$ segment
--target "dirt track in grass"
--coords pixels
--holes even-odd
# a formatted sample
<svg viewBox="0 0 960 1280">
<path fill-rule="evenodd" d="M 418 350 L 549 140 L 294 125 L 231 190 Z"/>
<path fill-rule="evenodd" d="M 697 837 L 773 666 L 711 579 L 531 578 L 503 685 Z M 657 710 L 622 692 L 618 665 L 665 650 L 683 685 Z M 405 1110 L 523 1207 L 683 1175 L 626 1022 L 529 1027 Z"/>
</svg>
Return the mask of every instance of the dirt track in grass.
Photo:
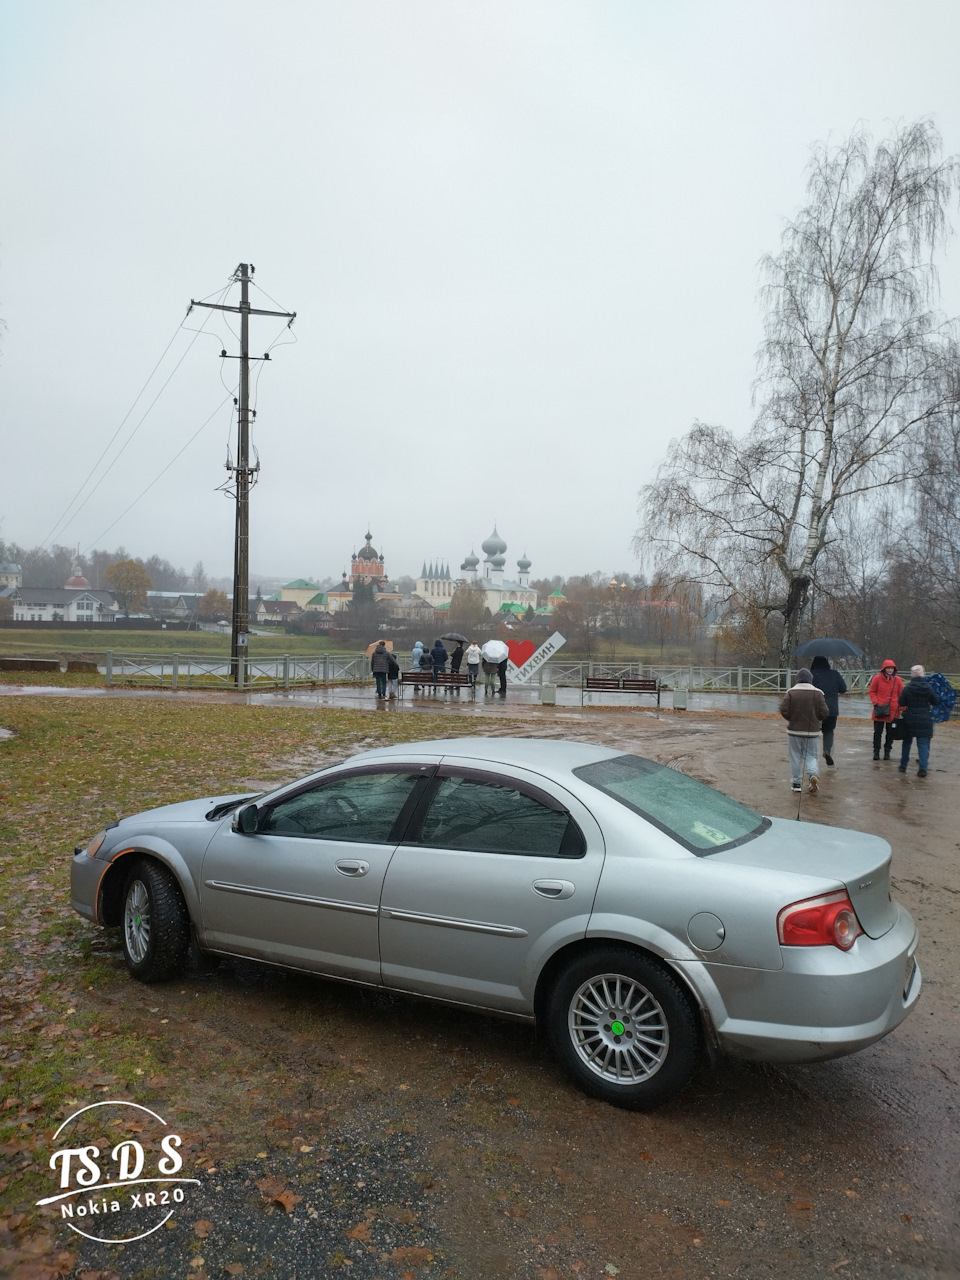
<svg viewBox="0 0 960 1280">
<path fill-rule="evenodd" d="M 870 759 L 869 726 L 840 721 L 835 770 L 824 769 L 821 795 L 802 798 L 802 819 L 875 831 L 893 844 L 895 892 L 919 921 L 924 990 L 919 1009 L 891 1037 L 859 1055 L 814 1067 L 777 1068 L 725 1062 L 705 1067 L 679 1100 L 648 1116 L 615 1111 L 576 1092 L 529 1027 L 250 965 L 197 968 L 176 983 L 146 988 L 127 979 L 115 936 L 89 928 L 65 906 L 70 851 L 111 817 L 176 798 L 273 784 L 366 745 L 470 731 L 578 737 L 641 752 L 693 774 L 767 813 L 795 817 L 797 798 L 789 791 L 783 723 L 773 717 L 590 712 L 574 718 L 543 712 L 506 723 L 435 716 L 385 717 L 363 712 L 20 698 L 0 707 L 0 722 L 16 735 L 0 743 L 0 881 L 3 893 L 2 1066 L 0 1271 L 17 1277 L 88 1276 L 448 1277 L 460 1280 L 763 1276 L 953 1277 L 960 1274 L 957 1215 L 960 1062 L 957 783 L 960 737 L 953 724 L 937 729 L 927 780 Z M 158 1233 L 126 1247 L 92 1244 L 32 1207 L 49 1190 L 50 1134 L 75 1107 L 113 1096 L 156 1109 L 184 1139 L 187 1165 L 201 1187 Z"/>
</svg>

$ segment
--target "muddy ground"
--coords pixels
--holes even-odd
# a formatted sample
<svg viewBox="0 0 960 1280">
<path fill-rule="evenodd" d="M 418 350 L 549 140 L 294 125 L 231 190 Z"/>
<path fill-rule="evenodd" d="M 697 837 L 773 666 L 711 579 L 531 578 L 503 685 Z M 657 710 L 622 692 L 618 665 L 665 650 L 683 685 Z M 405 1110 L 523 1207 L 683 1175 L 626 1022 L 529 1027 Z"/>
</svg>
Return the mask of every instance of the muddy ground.
<svg viewBox="0 0 960 1280">
<path fill-rule="evenodd" d="M 824 769 L 820 796 L 802 798 L 801 819 L 875 831 L 894 845 L 894 891 L 920 923 L 923 993 L 916 1013 L 885 1041 L 853 1057 L 806 1068 L 706 1063 L 683 1096 L 653 1114 L 631 1114 L 587 1098 L 571 1086 L 531 1027 L 252 966 L 199 967 L 176 984 L 147 988 L 125 979 L 115 937 L 98 937 L 109 977 L 86 997 L 98 1009 L 99 1037 L 139 1036 L 158 1062 L 151 1095 L 158 1110 L 174 1110 L 202 1184 L 187 1210 L 142 1243 L 109 1247 L 71 1238 L 73 1275 L 327 1277 L 446 1277 L 450 1280 L 543 1280 L 740 1277 L 861 1278 L 960 1277 L 960 1026 L 957 974 L 960 946 L 959 732 L 953 724 L 937 730 L 927 780 L 870 759 L 869 726 L 840 722 L 834 769 Z M 795 817 L 782 723 L 775 717 L 588 712 L 574 715 L 542 713 L 510 724 L 510 733 L 582 738 L 637 751 L 693 774 L 768 814 Z M 108 1079 L 77 1082 L 77 1097 L 112 1088 Z"/>
</svg>

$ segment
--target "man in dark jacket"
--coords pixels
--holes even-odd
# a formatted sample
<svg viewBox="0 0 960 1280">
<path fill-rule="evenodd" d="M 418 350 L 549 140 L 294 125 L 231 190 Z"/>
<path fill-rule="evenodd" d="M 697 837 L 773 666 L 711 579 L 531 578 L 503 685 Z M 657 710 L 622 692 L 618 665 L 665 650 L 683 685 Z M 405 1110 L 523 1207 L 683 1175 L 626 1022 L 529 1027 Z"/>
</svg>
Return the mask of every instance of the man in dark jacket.
<svg viewBox="0 0 960 1280">
<path fill-rule="evenodd" d="M 386 648 L 385 642 L 381 640 L 377 644 L 371 656 L 371 670 L 375 678 L 377 698 L 384 698 L 386 694 L 387 675 L 389 666 L 389 654 Z"/>
<path fill-rule="evenodd" d="M 431 650 L 424 648 L 421 653 L 419 663 L 419 669 L 424 675 L 424 684 L 428 683 L 431 678 L 430 674 L 433 668 L 433 660 Z"/>
<path fill-rule="evenodd" d="M 455 648 L 450 656 L 450 669 L 451 673 L 459 673 L 464 654 L 463 642 L 458 641 Z"/>
<path fill-rule="evenodd" d="M 431 650 L 431 654 L 433 670 L 433 682 L 436 683 L 436 676 L 438 672 L 445 672 L 448 655 L 447 651 L 444 646 L 441 639 L 437 638 Z"/>
<path fill-rule="evenodd" d="M 822 723 L 823 752 L 825 763 L 829 766 L 834 766 L 834 761 L 832 756 L 834 737 L 834 732 L 839 714 L 839 695 L 847 692 L 847 687 L 841 674 L 831 668 L 826 657 L 819 655 L 814 657 L 811 665 L 812 683 L 823 692 L 828 709 L 829 715 Z"/>
<path fill-rule="evenodd" d="M 899 772 L 906 773 L 908 765 L 912 740 L 917 738 L 918 777 L 927 777 L 930 745 L 933 734 L 932 708 L 938 704 L 939 698 L 925 678 L 925 671 L 923 665 L 916 665 L 911 668 L 911 678 L 899 696 L 900 716 L 905 732 L 902 744 Z"/>
<path fill-rule="evenodd" d="M 805 767 L 809 777 L 809 794 L 817 794 L 819 783 L 818 745 L 822 723 L 829 715 L 823 692 L 813 684 L 811 670 L 804 668 L 797 671 L 797 683 L 786 693 L 779 706 L 780 714 L 789 723 L 787 728 L 792 790 L 799 793 L 802 789 L 802 775 Z"/>
</svg>

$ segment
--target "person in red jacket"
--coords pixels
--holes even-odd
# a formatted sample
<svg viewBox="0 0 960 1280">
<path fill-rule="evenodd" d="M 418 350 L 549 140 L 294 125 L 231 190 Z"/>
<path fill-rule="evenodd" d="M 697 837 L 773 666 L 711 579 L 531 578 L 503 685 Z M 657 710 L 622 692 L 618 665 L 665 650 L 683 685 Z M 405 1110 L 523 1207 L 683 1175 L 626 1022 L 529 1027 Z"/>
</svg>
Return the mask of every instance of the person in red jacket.
<svg viewBox="0 0 960 1280">
<path fill-rule="evenodd" d="M 897 718 L 899 699 L 904 683 L 897 673 L 897 668 L 893 659 L 885 659 L 882 664 L 881 671 L 871 679 L 868 692 L 873 706 L 873 760 L 879 760 L 881 741 L 885 727 L 884 754 L 883 758 L 888 761 L 891 757 L 892 741 L 892 723 Z"/>
</svg>

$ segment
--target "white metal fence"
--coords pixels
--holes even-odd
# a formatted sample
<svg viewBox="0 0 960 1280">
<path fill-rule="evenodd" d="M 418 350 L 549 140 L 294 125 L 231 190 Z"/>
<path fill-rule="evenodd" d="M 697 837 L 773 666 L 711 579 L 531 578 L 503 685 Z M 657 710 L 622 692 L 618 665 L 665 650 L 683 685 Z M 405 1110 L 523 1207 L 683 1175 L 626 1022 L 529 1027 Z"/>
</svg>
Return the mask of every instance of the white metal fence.
<svg viewBox="0 0 960 1280">
<path fill-rule="evenodd" d="M 362 654 L 326 654 L 314 657 L 295 655 L 256 659 L 243 654 L 241 678 L 238 683 L 231 671 L 230 660 L 222 657 L 183 654 L 157 655 L 137 655 L 109 651 L 106 656 L 105 672 L 107 685 L 167 688 L 174 690 L 193 689 L 234 689 L 239 687 L 251 689 L 286 688 L 361 681 L 369 676 L 369 662 Z"/>
<path fill-rule="evenodd" d="M 584 676 L 658 678 L 666 689 L 686 688 L 691 691 L 745 693 L 775 693 L 788 689 L 795 681 L 798 668 L 768 668 L 737 666 L 667 665 L 640 663 L 599 661 L 579 662 L 552 659 L 538 671 L 538 683 L 550 683 L 562 686 L 581 686 Z M 841 671 L 849 693 L 865 693 L 876 670 L 845 669 Z M 960 675 L 944 673 L 952 685 L 958 686 Z"/>
<path fill-rule="evenodd" d="M 737 666 L 665 665 L 630 662 L 576 661 L 553 658 L 540 667 L 533 682 L 580 688 L 585 676 L 659 678 L 664 688 L 717 693 L 775 693 L 787 689 L 795 681 L 797 669 L 765 668 Z M 108 686 L 124 685 L 182 690 L 191 688 L 236 689 L 228 658 L 181 654 L 141 655 L 110 652 L 106 656 L 106 682 Z M 370 679 L 369 661 L 363 654 L 326 654 L 315 657 L 294 655 L 256 659 L 243 655 L 242 689 L 286 688 L 362 682 Z M 865 693 L 875 670 L 842 670 L 849 693 Z M 954 687 L 960 687 L 959 674 L 945 675 Z M 400 659 L 402 669 L 409 665 L 405 655 Z"/>
</svg>

